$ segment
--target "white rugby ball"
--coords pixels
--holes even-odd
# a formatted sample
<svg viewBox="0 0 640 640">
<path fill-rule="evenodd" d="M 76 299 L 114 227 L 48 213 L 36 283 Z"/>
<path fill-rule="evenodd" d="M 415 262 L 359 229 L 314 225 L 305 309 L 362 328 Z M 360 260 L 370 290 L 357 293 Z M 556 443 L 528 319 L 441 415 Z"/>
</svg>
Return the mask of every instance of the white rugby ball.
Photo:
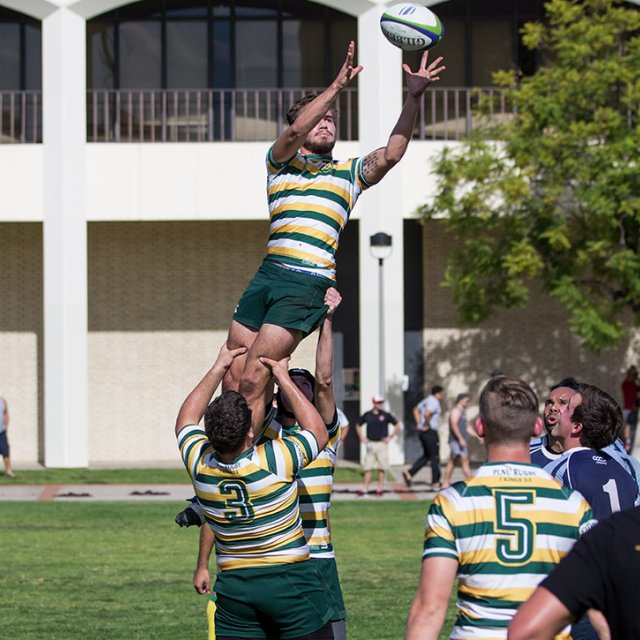
<svg viewBox="0 0 640 640">
<path fill-rule="evenodd" d="M 380 20 L 380 27 L 387 40 L 396 46 L 406 51 L 420 51 L 428 49 L 440 42 L 444 35 L 444 29 L 442 23 L 435 13 L 420 4 L 406 2 L 387 7 Z"/>
</svg>

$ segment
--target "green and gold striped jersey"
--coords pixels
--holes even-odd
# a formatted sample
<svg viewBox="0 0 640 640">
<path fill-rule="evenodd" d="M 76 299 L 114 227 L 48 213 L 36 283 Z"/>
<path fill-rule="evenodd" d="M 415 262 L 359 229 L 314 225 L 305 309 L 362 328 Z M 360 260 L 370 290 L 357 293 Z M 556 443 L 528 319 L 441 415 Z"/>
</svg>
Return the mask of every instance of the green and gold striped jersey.
<svg viewBox="0 0 640 640">
<path fill-rule="evenodd" d="M 590 507 L 581 495 L 564 487 L 543 470 L 533 465 L 518 463 L 489 463 L 482 466 L 471 480 L 454 484 L 437 495 L 427 515 L 423 559 L 437 556 L 454 558 L 458 563 L 458 614 L 451 636 L 455 639 L 503 639 L 507 637 L 507 627 L 520 604 L 528 599 L 538 584 L 570 550 L 581 533 L 594 524 Z"/>
<path fill-rule="evenodd" d="M 294 563 L 309 559 L 309 549 L 301 526 L 297 487 L 295 478 L 301 468 L 316 458 L 319 452 L 317 441 L 311 432 L 305 430 L 254 446 L 230 463 L 223 463 L 210 446 L 202 427 L 188 424 L 178 433 L 178 442 L 182 457 L 193 484 L 205 517 L 214 532 L 218 570 L 226 570 Z"/>
<path fill-rule="evenodd" d="M 329 523 L 329 513 L 338 446 L 341 438 L 341 426 L 337 414 L 334 423 L 328 428 L 329 434 L 329 442 L 314 461 L 305 466 L 299 471 L 298 484 L 299 499 L 303 530 L 310 549 L 311 558 L 335 558 L 335 554 L 332 544 Z M 275 419 L 263 432 L 258 442 L 290 435 L 300 431 L 300 427 L 296 425 L 292 427 L 284 427 Z"/>
<path fill-rule="evenodd" d="M 270 149 L 267 156 L 267 192 L 270 215 L 270 234 L 267 247 L 267 259 L 284 266 L 335 280 L 335 253 L 338 247 L 340 235 L 346 224 L 359 196 L 369 185 L 364 178 L 362 170 L 363 158 L 356 158 L 340 162 L 326 156 L 304 155 L 299 152 L 286 163 L 279 163 L 274 160 Z"/>
</svg>

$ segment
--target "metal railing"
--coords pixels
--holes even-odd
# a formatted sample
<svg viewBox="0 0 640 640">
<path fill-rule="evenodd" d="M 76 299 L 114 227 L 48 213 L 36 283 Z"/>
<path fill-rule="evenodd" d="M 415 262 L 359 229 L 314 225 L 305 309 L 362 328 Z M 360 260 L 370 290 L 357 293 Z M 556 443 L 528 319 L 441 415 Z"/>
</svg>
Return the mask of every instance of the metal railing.
<svg viewBox="0 0 640 640">
<path fill-rule="evenodd" d="M 286 112 L 291 104 L 301 96 L 316 89 L 266 89 L 175 90 L 118 90 L 90 91 L 88 95 L 88 142 L 191 142 L 214 141 L 272 141 L 285 126 Z M 467 135 L 481 122 L 473 113 L 482 100 L 489 105 L 489 114 L 482 117 L 482 124 L 495 124 L 509 117 L 513 111 L 507 104 L 505 90 L 493 88 L 450 87 L 429 90 L 423 99 L 414 137 L 423 140 L 458 140 Z M 356 88 L 348 88 L 340 94 L 339 139 L 358 140 L 357 93 Z"/>
<path fill-rule="evenodd" d="M 92 142 L 183 142 L 228 141 L 272 141 L 285 126 L 287 111 L 292 103 L 313 89 L 221 89 L 217 90 L 94 90 L 88 92 L 87 117 L 87 141 Z M 341 93 L 339 101 L 340 117 L 340 138 L 348 140 L 358 139 L 356 89 L 347 89 Z"/>
<path fill-rule="evenodd" d="M 42 107 L 40 91 L 1 91 L 0 96 L 0 143 L 10 144 L 15 143 L 42 143 Z"/>
<path fill-rule="evenodd" d="M 139 90 L 89 90 L 87 96 L 87 142 L 153 142 L 272 141 L 286 125 L 286 113 L 290 105 L 301 96 L 314 89 Z M 414 135 L 417 140 L 459 140 L 478 128 L 503 123 L 512 116 L 514 109 L 508 104 L 506 91 L 498 88 L 434 87 L 427 92 L 422 101 Z M 42 97 L 39 91 L 0 92 L 0 143 L 42 143 Z M 356 88 L 348 88 L 339 95 L 339 139 L 358 140 L 358 96 Z"/>
</svg>

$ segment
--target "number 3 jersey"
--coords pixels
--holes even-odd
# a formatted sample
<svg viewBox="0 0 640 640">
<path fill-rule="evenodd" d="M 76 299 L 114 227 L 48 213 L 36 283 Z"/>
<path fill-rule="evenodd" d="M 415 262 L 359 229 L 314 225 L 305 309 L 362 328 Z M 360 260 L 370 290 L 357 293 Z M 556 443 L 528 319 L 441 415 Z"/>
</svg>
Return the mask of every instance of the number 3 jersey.
<svg viewBox="0 0 640 640">
<path fill-rule="evenodd" d="M 563 486 L 543 470 L 533 465 L 520 463 L 486 463 L 472 479 L 454 484 L 437 495 L 428 512 L 426 524 L 423 559 L 440 556 L 456 560 L 458 564 L 457 576 L 459 581 L 456 622 L 451 634 L 452 639 L 481 638 L 506 638 L 508 625 L 520 604 L 528 599 L 536 587 L 566 555 L 581 534 L 594 524 L 590 507 L 581 495 Z"/>
<path fill-rule="evenodd" d="M 218 570 L 267 566 L 299 562 L 309 559 L 309 549 L 302 529 L 295 476 L 301 468 L 316 458 L 319 452 L 317 442 L 311 431 L 302 431 L 252 447 L 229 464 L 222 462 L 210 446 L 202 426 L 188 425 L 178 433 L 178 443 L 184 463 L 191 478 L 207 522 L 214 532 Z"/>
<path fill-rule="evenodd" d="M 595 518 L 599 521 L 618 511 L 631 508 L 638 503 L 638 486 L 634 478 L 621 464 L 605 451 L 582 447 L 570 449 L 556 461 L 545 466 L 545 470 L 565 485 L 580 492 L 590 504 Z"/>
</svg>

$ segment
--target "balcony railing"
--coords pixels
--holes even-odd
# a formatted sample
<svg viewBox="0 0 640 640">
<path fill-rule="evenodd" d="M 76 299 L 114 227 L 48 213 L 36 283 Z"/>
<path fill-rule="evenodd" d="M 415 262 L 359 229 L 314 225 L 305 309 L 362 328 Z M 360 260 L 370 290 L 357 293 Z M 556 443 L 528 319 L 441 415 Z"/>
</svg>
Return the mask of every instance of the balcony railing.
<svg viewBox="0 0 640 640">
<path fill-rule="evenodd" d="M 37 143 L 42 142 L 42 122 L 41 91 L 1 91 L 0 96 L 0 143 Z"/>
<path fill-rule="evenodd" d="M 302 95 L 315 89 L 223 89 L 217 90 L 116 90 L 90 91 L 88 95 L 88 142 L 192 142 L 215 141 L 271 141 L 285 126 L 286 112 L 291 104 Z M 423 99 L 415 133 L 416 138 L 424 140 L 458 140 L 469 134 L 479 121 L 473 117 L 473 109 L 478 106 L 480 100 L 490 103 L 490 115 L 482 117 L 484 123 L 497 122 L 509 117 L 512 112 L 506 101 L 506 91 L 494 88 L 475 89 L 463 87 L 429 89 Z M 356 88 L 348 88 L 340 94 L 339 139 L 358 140 L 357 93 Z"/>
<path fill-rule="evenodd" d="M 87 96 L 87 142 L 163 142 L 272 141 L 286 125 L 286 113 L 290 105 L 302 95 L 314 89 L 223 89 L 213 90 L 89 90 Z M 422 101 L 414 135 L 415 139 L 451 141 L 463 138 L 479 126 L 503 122 L 512 116 L 513 110 L 508 103 L 505 90 L 493 88 L 434 87 L 427 92 Z M 30 91 L 0 92 L 0 143 L 36 143 L 42 141 L 42 92 Z M 339 138 L 343 140 L 357 140 L 359 135 L 357 106 L 358 96 L 356 88 L 348 88 L 340 94 Z M 483 116 L 477 116 L 480 101 L 484 104 Z"/>
</svg>

